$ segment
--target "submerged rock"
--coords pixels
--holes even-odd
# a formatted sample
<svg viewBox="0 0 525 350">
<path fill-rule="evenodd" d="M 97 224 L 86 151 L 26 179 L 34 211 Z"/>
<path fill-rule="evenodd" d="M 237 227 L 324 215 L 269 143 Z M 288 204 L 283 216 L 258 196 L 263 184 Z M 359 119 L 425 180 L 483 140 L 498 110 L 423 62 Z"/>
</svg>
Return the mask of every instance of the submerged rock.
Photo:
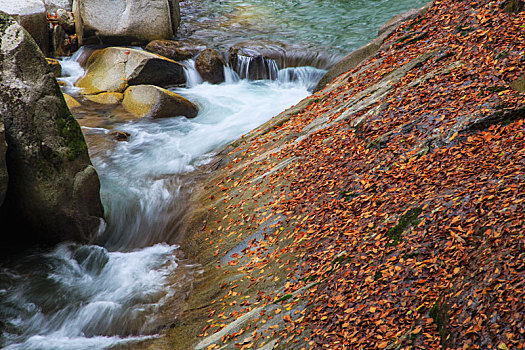
<svg viewBox="0 0 525 350">
<path fill-rule="evenodd" d="M 177 32 L 180 20 L 179 0 L 124 0 L 120 1 L 108 0 L 79 0 L 74 2 L 73 6 L 76 22 L 76 31 L 79 36 L 79 45 L 94 44 L 144 44 L 156 39 L 172 39 Z"/>
<path fill-rule="evenodd" d="M 134 49 L 130 49 L 118 47 L 110 47 L 105 49 L 94 52 L 87 61 L 87 72 L 84 77 L 77 81 L 76 86 L 83 89 L 83 93 L 89 95 L 104 92 L 123 92 L 130 85 L 149 84 L 163 86 L 181 84 L 185 82 L 183 65 L 179 63 L 156 54 Z"/>
<path fill-rule="evenodd" d="M 40 242 L 51 244 L 67 240 L 86 242 L 95 236 L 102 222 L 103 210 L 99 195 L 100 185 L 97 173 L 91 164 L 83 134 L 77 122 L 70 112 L 55 79 L 43 55 L 26 31 L 6 14 L 0 14 L 0 34 L 2 38 L 0 50 L 0 67 L 3 75 L 0 84 L 0 112 L 3 118 L 7 148 L 7 166 L 9 174 L 9 181 L 5 202 L 1 208 L 2 234 L 2 245 L 14 239 L 26 244 Z M 9 227 L 16 227 L 16 235 L 10 235 L 7 231 Z"/>
<path fill-rule="evenodd" d="M 213 84 L 217 84 L 221 83 L 225 81 L 224 68 L 226 64 L 214 50 L 208 48 L 199 54 L 196 59 L 195 64 L 196 69 L 201 76 L 203 80 L 209 82 Z"/>
<path fill-rule="evenodd" d="M 113 131 L 109 132 L 110 137 L 111 136 L 117 141 L 128 141 L 130 136 L 131 136 L 130 133 L 121 131 Z"/>
<path fill-rule="evenodd" d="M 123 107 L 130 113 L 138 117 L 166 118 L 167 117 L 184 116 L 190 118 L 195 117 L 198 113 L 198 107 L 190 101 L 179 95 L 168 90 L 152 85 L 136 85 L 128 88 L 124 94 L 124 99 L 122 103 Z"/>
<path fill-rule="evenodd" d="M 42 0 L 0 0 L 0 11 L 4 12 L 12 16 L 21 26 L 25 28 L 45 55 L 49 55 L 49 40 L 47 16 L 46 9 Z"/>
<path fill-rule="evenodd" d="M 183 41 L 165 40 L 152 40 L 145 48 L 145 50 L 168 58 L 177 61 L 181 61 L 193 58 L 202 51 L 206 49 L 204 46 Z"/>
</svg>

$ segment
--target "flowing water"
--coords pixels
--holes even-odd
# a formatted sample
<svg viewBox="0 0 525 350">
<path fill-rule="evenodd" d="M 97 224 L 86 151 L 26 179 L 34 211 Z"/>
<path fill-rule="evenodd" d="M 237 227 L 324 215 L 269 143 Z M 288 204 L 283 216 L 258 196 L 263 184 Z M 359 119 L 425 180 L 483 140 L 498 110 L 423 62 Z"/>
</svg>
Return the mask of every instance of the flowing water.
<svg viewBox="0 0 525 350">
<path fill-rule="evenodd" d="M 65 243 L 52 248 L 35 248 L 17 255 L 5 257 L 0 263 L 0 347 L 8 349 L 103 349 L 141 341 L 154 337 L 165 320 L 178 315 L 164 315 L 168 304 L 172 309 L 191 292 L 191 281 L 198 268 L 185 259 L 176 243 L 180 228 L 178 224 L 192 187 L 191 172 L 211 159 L 217 149 L 255 128 L 275 115 L 309 95 L 324 71 L 311 67 L 279 68 L 275 62 L 266 62 L 271 79 L 251 81 L 241 72 L 248 71 L 249 59 L 236 68 L 240 75 L 230 68 L 225 68 L 226 82 L 217 86 L 204 83 L 194 68 L 194 62 L 190 59 L 186 64 L 187 87 L 171 89 L 199 105 L 200 111 L 195 119 L 180 118 L 128 120 L 107 117 L 121 112 L 87 103 L 76 115 L 83 127 L 93 163 L 100 175 L 102 200 L 106 211 L 107 229 L 91 246 Z M 222 47 L 247 38 L 277 40 L 312 50 L 323 50 L 331 55 L 336 55 L 362 44 L 372 36 L 382 22 L 405 9 L 422 5 L 422 1 L 409 0 L 355 1 L 242 1 L 238 0 L 210 1 L 185 0 L 181 3 L 184 23 L 183 35 Z M 72 85 L 84 72 L 82 65 L 90 50 L 79 50 L 73 57 L 62 60 L 64 91 L 77 96 L 79 91 Z M 114 142 L 108 135 L 111 130 L 126 131 L 132 136 L 127 142 Z"/>
<path fill-rule="evenodd" d="M 261 0 L 223 0 L 217 1 L 185 0 L 181 3 L 181 12 L 184 19 L 181 24 L 180 37 L 197 40 L 211 47 L 225 51 L 231 46 L 242 41 L 273 41 L 293 46 L 298 50 L 308 50 L 328 55 L 342 56 L 376 37 L 378 28 L 396 15 L 409 9 L 423 6 L 428 0 Z"/>
</svg>

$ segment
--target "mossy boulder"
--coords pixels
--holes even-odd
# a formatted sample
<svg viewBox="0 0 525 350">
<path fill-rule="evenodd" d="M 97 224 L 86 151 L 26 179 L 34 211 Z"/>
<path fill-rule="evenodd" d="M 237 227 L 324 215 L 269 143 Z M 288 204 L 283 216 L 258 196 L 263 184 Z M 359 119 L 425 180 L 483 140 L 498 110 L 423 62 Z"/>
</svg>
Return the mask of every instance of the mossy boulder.
<svg viewBox="0 0 525 350">
<path fill-rule="evenodd" d="M 103 214 L 99 191 L 100 187 L 98 175 L 90 161 L 86 144 L 79 125 L 72 115 L 44 56 L 32 38 L 16 21 L 4 14 L 0 14 L 0 68 L 2 72 L 0 83 L 0 113 L 3 118 L 7 146 L 6 160 L 9 179 L 5 200 L 0 210 L 1 229 L 0 244 L 19 243 L 30 244 L 39 242 L 49 244 L 65 241 L 87 242 L 95 236 L 101 226 Z"/>
<path fill-rule="evenodd" d="M 208 48 L 199 54 L 196 59 L 195 65 L 196 69 L 201 76 L 203 80 L 213 84 L 217 84 L 221 83 L 225 81 L 224 68 L 226 65 L 222 58 L 212 49 Z"/>
<path fill-rule="evenodd" d="M 125 91 L 122 105 L 128 112 L 138 117 L 166 118 L 167 117 L 184 116 L 190 118 L 195 117 L 198 113 L 198 107 L 190 101 L 179 95 L 168 90 L 152 85 L 139 85 L 130 87 Z"/>
<path fill-rule="evenodd" d="M 77 81 L 76 86 L 83 89 L 83 93 L 88 95 L 97 94 L 104 92 L 122 92 L 129 86 L 133 85 L 148 84 L 162 86 L 175 85 L 185 83 L 184 68 L 180 63 L 152 53 L 135 49 L 131 49 L 119 47 L 111 47 L 96 51 L 90 56 L 87 62 L 87 71 L 84 77 Z"/>
</svg>

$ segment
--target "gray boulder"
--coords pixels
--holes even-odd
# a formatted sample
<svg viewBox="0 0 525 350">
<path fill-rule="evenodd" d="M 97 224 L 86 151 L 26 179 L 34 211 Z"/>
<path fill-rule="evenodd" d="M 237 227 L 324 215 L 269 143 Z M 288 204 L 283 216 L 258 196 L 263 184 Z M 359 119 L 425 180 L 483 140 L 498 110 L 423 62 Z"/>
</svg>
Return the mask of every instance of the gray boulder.
<svg viewBox="0 0 525 350">
<path fill-rule="evenodd" d="M 225 81 L 224 68 L 226 65 L 224 61 L 220 57 L 213 49 L 206 49 L 198 55 L 196 59 L 195 64 L 196 69 L 204 81 L 214 84 L 218 84 Z"/>
<path fill-rule="evenodd" d="M 0 11 L 4 12 L 10 15 L 26 29 L 36 42 L 44 54 L 48 55 L 50 46 L 49 41 L 48 26 L 46 9 L 42 0 L 0 0 Z"/>
<path fill-rule="evenodd" d="M 73 10 L 76 21 L 76 29 L 79 39 L 79 45 L 94 44 L 145 44 L 157 39 L 172 39 L 176 33 L 180 22 L 179 0 L 122 0 L 118 1 L 110 0 L 78 0 L 73 3 Z"/>
<path fill-rule="evenodd" d="M 42 53 L 26 31 L 10 17 L 2 13 L 0 17 L 0 68 L 2 72 L 0 83 L 0 111 L 5 127 L 5 136 L 8 147 L 6 157 L 9 180 L 5 201 L 0 210 L 2 226 L 1 245 L 14 238 L 29 244 L 39 242 L 51 244 L 67 240 L 86 242 L 94 237 L 102 223 L 103 211 L 99 193 L 100 187 L 98 176 L 90 161 L 86 144 L 78 123 L 71 114 L 55 79 Z M 8 227 L 16 227 L 16 235 L 8 233 Z"/>
<path fill-rule="evenodd" d="M 129 49 L 118 47 L 110 47 L 105 49 L 94 52 L 87 61 L 87 71 L 84 77 L 77 81 L 76 86 L 82 88 L 84 94 L 97 94 L 103 92 L 122 92 L 130 85 L 149 84 L 163 86 L 181 84 L 185 83 L 184 66 L 179 63 L 156 54 L 134 49 Z"/>
</svg>

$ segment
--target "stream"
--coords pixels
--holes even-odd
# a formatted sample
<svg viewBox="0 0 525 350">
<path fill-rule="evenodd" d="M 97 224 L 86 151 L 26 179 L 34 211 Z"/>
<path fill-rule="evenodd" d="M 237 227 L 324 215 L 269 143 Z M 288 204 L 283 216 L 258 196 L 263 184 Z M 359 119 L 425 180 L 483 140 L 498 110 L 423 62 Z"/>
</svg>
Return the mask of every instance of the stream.
<svg viewBox="0 0 525 350">
<path fill-rule="evenodd" d="M 308 66 L 276 69 L 271 80 L 244 80 L 230 68 L 225 68 L 226 82 L 216 85 L 202 82 L 191 61 L 185 61 L 188 86 L 169 88 L 198 105 L 201 110 L 196 118 L 139 119 L 99 125 L 90 121 L 106 117 L 111 111 L 87 103 L 76 115 L 82 126 L 93 163 L 101 178 L 101 196 L 106 212 L 107 229 L 90 245 L 64 243 L 52 248 L 34 248 L 0 260 L 0 347 L 7 349 L 97 349 L 112 348 L 154 338 L 165 321 L 163 314 L 167 305 L 177 305 L 190 293 L 193 276 L 200 273 L 199 268 L 186 259 L 176 243 L 180 229 L 179 222 L 192 189 L 192 172 L 210 160 L 218 149 L 253 129 L 309 95 L 326 70 Z M 223 51 L 232 45 L 245 40 L 270 40 L 282 43 L 294 50 L 315 52 L 335 59 L 373 39 L 379 26 L 398 13 L 425 4 L 420 0 L 291 1 L 234 0 L 214 1 L 185 0 L 181 2 L 182 26 L 179 35 Z M 85 52 L 82 47 L 74 56 L 62 59 L 64 90 L 76 97 L 80 94 L 72 84 L 85 73 L 79 61 Z M 128 142 L 109 141 L 107 135 L 112 129 L 127 132 L 131 135 Z"/>
</svg>

